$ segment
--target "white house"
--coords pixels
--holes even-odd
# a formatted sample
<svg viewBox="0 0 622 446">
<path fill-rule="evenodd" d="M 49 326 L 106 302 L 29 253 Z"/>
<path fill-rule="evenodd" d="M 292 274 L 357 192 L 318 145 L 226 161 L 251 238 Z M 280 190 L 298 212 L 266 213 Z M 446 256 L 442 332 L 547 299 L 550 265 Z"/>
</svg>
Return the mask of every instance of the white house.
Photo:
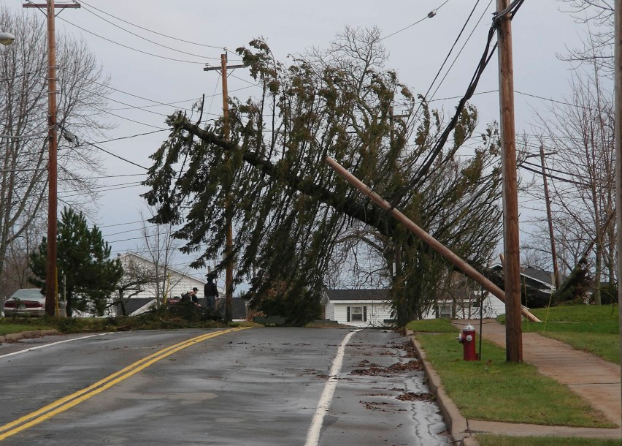
<svg viewBox="0 0 622 446">
<path fill-rule="evenodd" d="M 358 290 L 325 290 L 323 301 L 325 312 L 325 318 L 329 320 L 336 321 L 341 324 L 362 327 L 377 327 L 390 326 L 392 322 L 392 318 L 391 313 L 392 309 L 390 300 L 388 296 L 388 290 L 376 289 L 360 289 Z"/>
<path fill-rule="evenodd" d="M 200 303 L 203 303 L 203 292 L 205 281 L 189 275 L 188 272 L 183 272 L 169 267 L 166 287 L 166 299 L 178 297 L 196 287 L 198 290 L 197 294 Z M 147 311 L 155 304 L 156 288 L 156 283 L 144 285 L 144 290 L 133 296 L 128 301 L 126 312 L 130 315 L 135 315 Z M 151 271 L 156 267 L 152 261 L 132 252 L 118 255 L 124 268 L 127 271 L 133 268 L 137 267 L 145 271 Z M 219 295 L 222 295 L 225 291 L 220 287 L 218 287 Z"/>
<path fill-rule="evenodd" d="M 478 319 L 480 315 L 484 318 L 494 318 L 505 313 L 505 303 L 487 291 L 483 291 L 479 285 L 473 286 L 466 286 L 464 277 L 456 272 L 455 291 L 448 298 L 438 301 L 434 307 L 425 315 L 424 319 L 429 319 L 441 317 L 455 319 Z M 530 266 L 520 266 L 521 284 L 525 287 L 529 287 L 530 296 L 527 302 L 528 306 L 540 307 L 548 303 L 551 295 L 555 290 L 552 273 Z M 503 279 L 503 268 L 501 264 L 493 265 L 492 270 L 500 274 L 499 278 Z M 479 303 L 482 291 L 485 295 L 481 309 Z"/>
</svg>

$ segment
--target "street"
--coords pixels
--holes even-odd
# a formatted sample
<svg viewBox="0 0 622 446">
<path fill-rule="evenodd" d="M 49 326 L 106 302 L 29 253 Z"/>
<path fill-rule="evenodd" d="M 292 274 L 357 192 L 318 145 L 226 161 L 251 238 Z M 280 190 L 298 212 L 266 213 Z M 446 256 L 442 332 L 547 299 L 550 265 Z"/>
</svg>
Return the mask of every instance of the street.
<svg viewBox="0 0 622 446">
<path fill-rule="evenodd" d="M 281 328 L 148 331 L 89 335 L 55 336 L 0 345 L 0 441 L 7 445 L 297 445 L 305 446 L 418 445 L 432 446 L 450 444 L 443 421 L 423 382 L 423 373 L 413 356 L 406 337 L 393 331 L 369 330 Z"/>
</svg>

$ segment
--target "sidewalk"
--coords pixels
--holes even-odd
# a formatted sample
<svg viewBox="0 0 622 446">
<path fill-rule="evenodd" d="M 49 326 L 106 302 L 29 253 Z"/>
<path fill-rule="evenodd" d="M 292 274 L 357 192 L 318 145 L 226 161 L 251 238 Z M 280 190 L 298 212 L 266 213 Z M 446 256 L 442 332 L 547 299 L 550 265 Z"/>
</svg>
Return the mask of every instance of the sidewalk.
<svg viewBox="0 0 622 446">
<path fill-rule="evenodd" d="M 620 373 L 620 366 L 601 359 L 591 354 L 574 349 L 564 343 L 533 333 L 523 333 L 523 360 L 536 366 L 541 374 L 555 379 L 583 398 L 596 409 L 602 411 L 612 423 L 620 425 L 622 419 Z M 436 373 L 425 360 L 425 354 L 413 335 L 413 343 L 423 359 L 431 390 L 437 394 L 437 400 L 454 439 L 470 446 L 479 444 L 470 435 L 476 433 L 523 436 L 541 436 L 584 437 L 610 439 L 622 439 L 621 429 L 578 428 L 561 426 L 547 426 L 492 422 L 464 419 L 452 401 L 448 398 Z M 484 319 L 483 324 L 483 338 L 505 348 L 505 326 L 492 319 Z M 479 334 L 479 320 L 457 320 L 452 323 L 460 329 L 469 324 L 473 326 Z"/>
</svg>

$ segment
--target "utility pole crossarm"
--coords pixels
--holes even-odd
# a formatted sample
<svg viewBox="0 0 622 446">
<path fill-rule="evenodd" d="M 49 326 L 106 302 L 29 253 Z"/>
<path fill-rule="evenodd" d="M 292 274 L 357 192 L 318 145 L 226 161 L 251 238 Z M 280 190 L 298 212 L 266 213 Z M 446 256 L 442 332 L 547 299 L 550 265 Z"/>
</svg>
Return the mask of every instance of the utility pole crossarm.
<svg viewBox="0 0 622 446">
<path fill-rule="evenodd" d="M 218 71 L 222 70 L 222 67 L 218 66 L 206 66 L 205 68 L 204 66 L 204 71 Z M 240 65 L 229 65 L 225 67 L 228 69 L 245 68 L 246 66 L 242 64 Z"/>
<path fill-rule="evenodd" d="M 54 7 L 55 9 L 76 8 L 81 8 L 81 5 L 78 3 L 75 3 L 71 4 L 55 4 Z M 40 4 L 30 3 L 27 3 L 23 4 L 24 9 L 25 8 L 47 8 L 47 3 Z"/>
</svg>

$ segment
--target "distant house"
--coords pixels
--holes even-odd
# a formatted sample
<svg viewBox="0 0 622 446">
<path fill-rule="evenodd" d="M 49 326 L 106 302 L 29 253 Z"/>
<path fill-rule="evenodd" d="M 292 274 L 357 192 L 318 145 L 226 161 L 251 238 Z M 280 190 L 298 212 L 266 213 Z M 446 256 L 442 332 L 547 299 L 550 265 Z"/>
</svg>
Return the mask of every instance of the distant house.
<svg viewBox="0 0 622 446">
<path fill-rule="evenodd" d="M 198 291 L 199 302 L 203 305 L 205 305 L 203 293 L 204 281 L 188 274 L 172 268 L 168 268 L 169 276 L 166 297 L 168 299 L 178 297 L 196 287 Z M 156 290 L 156 283 L 145 285 L 142 291 L 128 299 L 126 305 L 126 313 L 129 315 L 136 315 L 147 311 L 155 304 Z M 155 264 L 151 261 L 135 253 L 129 252 L 119 256 L 124 269 L 129 270 L 131 263 L 147 271 L 155 269 Z M 218 286 L 219 295 L 225 292 Z"/>
<path fill-rule="evenodd" d="M 527 265 L 520 265 L 521 286 L 523 289 L 521 293 L 521 300 L 523 305 L 527 307 L 536 308 L 544 307 L 548 305 L 551 299 L 551 295 L 555 292 L 554 276 L 552 272 L 543 270 L 539 268 Z M 498 264 L 491 267 L 492 270 L 498 272 L 503 279 L 503 269 L 502 265 Z M 562 281 L 566 279 L 562 277 Z"/>
<path fill-rule="evenodd" d="M 553 277 L 553 273 L 551 272 L 527 265 L 520 267 L 521 280 L 529 286 L 549 293 L 555 290 Z M 501 264 L 496 264 L 490 269 L 503 273 L 503 268 Z"/>
<path fill-rule="evenodd" d="M 361 327 L 377 327 L 390 326 L 392 322 L 392 308 L 388 290 L 378 289 L 341 290 L 331 289 L 327 289 L 324 294 L 323 301 L 324 306 L 325 318 L 346 325 Z"/>
<path fill-rule="evenodd" d="M 447 297 L 438 301 L 432 309 L 425 315 L 424 319 L 440 318 L 461 319 L 478 319 L 480 315 L 484 318 L 494 318 L 505 313 L 505 303 L 493 295 L 483 290 L 480 285 L 467 284 L 465 277 L 458 272 L 453 277 L 455 284 Z M 527 286 L 532 300 L 527 300 L 527 307 L 531 304 L 535 306 L 542 306 L 543 301 L 546 305 L 552 293 L 555 290 L 552 273 L 530 266 L 521 266 L 520 270 L 522 287 Z M 498 273 L 501 284 L 503 279 L 503 268 L 499 263 L 490 269 Z M 479 303 L 484 292 L 484 299 Z M 523 294 L 523 304 L 525 304 Z M 501 287 L 500 283 L 496 284 Z"/>
</svg>

